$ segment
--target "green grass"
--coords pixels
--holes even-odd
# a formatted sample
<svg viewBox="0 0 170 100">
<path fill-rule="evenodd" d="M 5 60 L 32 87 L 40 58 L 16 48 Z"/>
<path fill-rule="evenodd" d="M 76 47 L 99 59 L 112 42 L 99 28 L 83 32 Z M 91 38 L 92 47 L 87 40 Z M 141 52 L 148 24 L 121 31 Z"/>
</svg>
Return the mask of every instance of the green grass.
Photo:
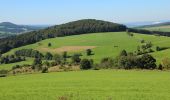
<svg viewBox="0 0 170 100">
<path fill-rule="evenodd" d="M 133 35 L 135 36 L 131 37 L 126 34 L 126 32 L 114 32 L 110 33 L 96 33 L 92 34 L 76 35 L 72 36 L 60 37 L 44 40 L 34 44 L 29 45 L 14 49 L 5 54 L 5 55 L 12 54 L 17 50 L 22 49 L 28 49 L 32 48 L 33 49 L 38 49 L 41 53 L 42 51 L 42 50 L 38 48 L 47 48 L 52 49 L 59 48 L 65 46 L 97 46 L 93 50 L 95 54 L 95 55 L 90 56 L 86 56 L 85 51 L 87 50 L 80 51 L 75 51 L 83 54 L 83 57 L 81 58 L 90 58 L 94 59 L 95 63 L 101 62 L 100 61 L 101 59 L 105 57 L 117 57 L 115 56 L 119 55 L 120 51 L 124 49 L 130 52 L 136 51 L 138 45 L 141 45 L 140 41 L 143 39 L 146 41 L 151 41 L 153 44 L 153 50 L 155 50 L 156 46 L 165 47 L 170 47 L 170 39 L 169 37 L 159 36 L 149 35 L 139 34 L 135 34 Z M 170 57 L 170 49 L 164 51 L 152 53 L 157 60 L 158 65 L 162 60 L 165 57 Z M 52 47 L 48 48 L 48 43 L 52 43 Z M 11 66 L 9 65 L 0 65 L 0 68 L 2 68 L 6 66 Z M 69 52 L 69 56 L 70 55 L 76 52 Z M 118 46 L 119 47 L 114 47 L 114 46 Z M 27 60 L 26 63 L 28 63 Z"/>
<path fill-rule="evenodd" d="M 88 70 L 90 71 L 67 72 L 63 72 L 43 74 L 20 75 L 16 76 L 11 76 L 4 78 L 0 78 L 0 100 L 58 100 L 59 97 L 65 97 L 69 100 L 169 100 L 170 96 L 170 72 L 152 71 L 137 71 L 133 70 L 129 71 L 121 70 L 102 70 L 96 71 Z M 65 100 L 64 98 L 59 100 Z"/>
</svg>

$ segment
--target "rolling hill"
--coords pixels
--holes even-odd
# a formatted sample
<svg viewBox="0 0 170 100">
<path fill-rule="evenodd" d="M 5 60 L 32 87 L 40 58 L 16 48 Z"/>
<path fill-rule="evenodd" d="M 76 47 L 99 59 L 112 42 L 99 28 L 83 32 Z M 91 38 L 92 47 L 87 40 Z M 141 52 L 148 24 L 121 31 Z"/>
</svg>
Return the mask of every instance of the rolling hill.
<svg viewBox="0 0 170 100">
<path fill-rule="evenodd" d="M 142 45 L 141 42 L 141 40 L 145 40 L 147 42 L 152 42 L 153 46 L 152 49 L 156 52 L 152 53 L 151 53 L 157 60 L 157 64 L 161 63 L 163 58 L 168 57 L 170 56 L 170 49 L 168 49 L 161 51 L 156 51 L 156 46 L 165 47 L 170 47 L 169 41 L 170 43 L 170 38 L 168 37 L 163 36 L 159 36 L 140 34 L 134 33 L 134 35 L 133 37 L 129 36 L 126 32 L 109 32 L 105 33 L 94 33 L 79 35 L 52 38 L 44 40 L 41 41 L 30 45 L 28 45 L 13 49 L 3 55 L 7 55 L 14 54 L 15 51 L 22 49 L 32 49 L 37 50 L 43 53 L 44 55 L 46 52 L 50 52 L 53 54 L 59 53 L 57 54 L 59 54 L 65 51 L 66 51 L 71 55 L 74 53 L 81 53 L 83 54 L 82 58 L 92 58 L 96 64 L 97 63 L 100 62 L 101 59 L 105 57 L 112 57 L 114 58 L 119 55 L 120 51 L 122 51 L 124 49 L 128 51 L 129 52 L 135 52 L 137 49 L 137 47 Z M 0 67 L 2 69 L 9 69 L 16 64 L 1 64 Z M 20 62 L 16 65 L 31 64 L 32 64 L 33 61 L 34 60 L 29 58 L 27 61 Z M 92 49 L 92 50 L 94 53 L 94 55 L 90 56 L 86 56 L 86 49 Z M 48 43 L 51 43 L 51 47 L 48 47 Z"/>
<path fill-rule="evenodd" d="M 58 25 L 41 30 L 37 31 L 30 32 L 16 36 L 2 39 L 0 39 L 0 53 L 4 53 L 14 48 L 15 48 L 26 45 L 38 42 L 45 39 L 57 37 L 73 35 L 84 34 L 90 33 L 105 32 L 117 32 L 124 31 L 126 30 L 126 26 L 123 25 L 110 22 L 98 20 L 92 19 L 84 19 L 86 20 L 82 20 L 71 22 L 64 24 Z"/>
<path fill-rule="evenodd" d="M 136 28 L 140 29 L 144 29 L 152 31 L 157 31 L 166 32 L 170 32 L 170 22 L 163 22 L 165 23 L 154 24 L 150 25 L 146 25 L 137 27 Z"/>
<path fill-rule="evenodd" d="M 9 36 L 16 35 L 23 33 L 24 33 L 37 30 L 42 29 L 45 27 L 33 26 L 23 25 L 19 25 L 9 22 L 3 22 L 1 23 L 0 24 L 0 34 L 1 32 L 0 38 L 4 38 Z"/>
</svg>

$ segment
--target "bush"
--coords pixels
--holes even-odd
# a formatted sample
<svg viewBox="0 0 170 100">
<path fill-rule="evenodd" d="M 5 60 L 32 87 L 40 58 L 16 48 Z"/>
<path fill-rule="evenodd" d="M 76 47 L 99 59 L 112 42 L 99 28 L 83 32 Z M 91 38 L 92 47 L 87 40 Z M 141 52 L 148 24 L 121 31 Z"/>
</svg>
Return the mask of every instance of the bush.
<svg viewBox="0 0 170 100">
<path fill-rule="evenodd" d="M 72 63 L 77 64 L 79 64 L 81 60 L 80 58 L 81 54 L 75 54 L 70 58 L 72 59 Z"/>
<path fill-rule="evenodd" d="M 50 43 L 48 43 L 48 47 L 51 47 L 53 45 Z"/>
<path fill-rule="evenodd" d="M 92 64 L 90 60 L 86 59 L 83 59 L 80 64 L 80 68 L 85 70 L 90 69 L 92 68 Z"/>
<path fill-rule="evenodd" d="M 92 54 L 92 50 L 91 49 L 87 49 L 86 52 L 87 56 L 93 55 Z"/>
<path fill-rule="evenodd" d="M 45 55 L 45 59 L 48 60 L 52 60 L 53 56 L 50 52 L 47 52 Z"/>
<path fill-rule="evenodd" d="M 162 64 L 159 64 L 158 68 L 159 70 L 163 70 L 163 68 Z"/>
<path fill-rule="evenodd" d="M 99 66 L 101 67 L 99 68 L 109 69 L 107 68 L 112 68 L 114 65 L 114 60 L 112 58 L 106 57 L 108 58 L 103 58 L 101 61 Z"/>
<path fill-rule="evenodd" d="M 48 73 L 48 68 L 47 67 L 43 67 L 42 69 L 42 73 Z"/>
<path fill-rule="evenodd" d="M 143 55 L 142 56 L 139 60 L 138 62 L 138 66 L 142 69 L 155 69 L 156 67 L 156 60 L 157 59 L 153 58 L 154 57 L 148 54 L 145 54 Z"/>
<path fill-rule="evenodd" d="M 6 77 L 7 76 L 8 72 L 7 70 L 0 70 L 0 77 Z"/>
<path fill-rule="evenodd" d="M 170 69 L 170 58 L 164 58 L 162 61 L 162 65 L 164 69 Z"/>
</svg>

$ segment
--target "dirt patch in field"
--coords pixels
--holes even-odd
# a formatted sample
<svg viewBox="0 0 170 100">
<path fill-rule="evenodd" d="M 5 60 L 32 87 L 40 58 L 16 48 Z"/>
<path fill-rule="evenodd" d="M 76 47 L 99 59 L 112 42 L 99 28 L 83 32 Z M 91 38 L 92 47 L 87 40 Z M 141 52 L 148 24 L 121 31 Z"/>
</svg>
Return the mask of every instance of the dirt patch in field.
<svg viewBox="0 0 170 100">
<path fill-rule="evenodd" d="M 70 52 L 81 51 L 85 50 L 90 49 L 96 48 L 96 46 L 64 46 L 62 47 L 53 49 L 49 48 L 39 48 L 36 50 L 40 50 L 46 52 L 62 52 L 66 51 Z"/>
</svg>

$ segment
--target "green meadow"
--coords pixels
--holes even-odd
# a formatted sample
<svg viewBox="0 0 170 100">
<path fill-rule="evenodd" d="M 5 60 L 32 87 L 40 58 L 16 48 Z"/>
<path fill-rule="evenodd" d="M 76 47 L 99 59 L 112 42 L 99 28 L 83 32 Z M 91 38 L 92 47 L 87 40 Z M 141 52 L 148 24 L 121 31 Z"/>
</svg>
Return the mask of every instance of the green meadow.
<svg viewBox="0 0 170 100">
<path fill-rule="evenodd" d="M 169 37 L 159 36 L 150 35 L 138 34 L 137 33 L 132 37 L 126 34 L 128 33 L 124 32 L 112 32 L 110 33 L 97 33 L 80 35 L 68 36 L 64 37 L 60 37 L 49 39 L 44 40 L 34 44 L 29 45 L 14 49 L 10 51 L 3 55 L 14 54 L 14 53 L 16 50 L 25 49 L 34 49 L 38 50 L 43 53 L 50 52 L 54 54 L 57 53 L 63 53 L 61 52 L 66 51 L 71 55 L 74 53 L 81 53 L 83 54 L 82 58 L 89 58 L 93 59 L 95 63 L 101 62 L 100 61 L 101 59 L 105 57 L 117 57 L 115 56 L 119 55 L 120 51 L 124 49 L 128 51 L 129 52 L 133 52 L 137 50 L 137 46 L 143 45 L 141 44 L 141 40 L 145 40 L 147 42 L 152 42 L 153 46 L 152 49 L 156 52 L 152 53 L 151 53 L 157 60 L 157 64 L 161 63 L 162 59 L 166 57 L 170 57 L 170 49 L 169 49 L 162 51 L 157 52 L 157 51 L 156 50 L 156 46 L 165 47 L 170 47 L 170 39 Z M 90 56 L 86 56 L 86 49 L 88 49 L 88 47 L 92 47 L 92 48 L 94 55 Z M 16 64 L 7 64 L 3 65 L 0 65 L 0 69 L 7 69 L 11 68 L 11 67 Z M 23 64 L 31 64 L 33 59 L 28 59 L 27 61 L 16 63 L 20 65 Z M 50 43 L 53 45 L 50 47 L 48 47 L 48 43 Z"/>
<path fill-rule="evenodd" d="M 97 70 L 99 71 L 91 70 L 86 71 L 80 71 L 51 73 L 43 74 L 37 74 L 23 75 L 11 76 L 4 78 L 0 78 L 0 100 L 169 100 L 170 96 L 170 72 L 162 71 L 154 71 L 138 70 L 140 71 L 134 70 Z"/>
</svg>

